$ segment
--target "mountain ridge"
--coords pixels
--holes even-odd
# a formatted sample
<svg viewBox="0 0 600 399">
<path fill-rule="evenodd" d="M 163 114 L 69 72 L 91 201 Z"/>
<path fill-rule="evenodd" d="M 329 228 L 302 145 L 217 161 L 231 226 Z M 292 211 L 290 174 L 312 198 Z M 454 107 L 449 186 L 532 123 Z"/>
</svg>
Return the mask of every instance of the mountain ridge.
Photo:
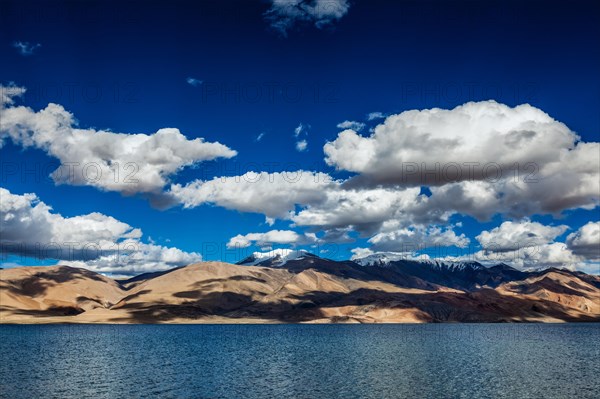
<svg viewBox="0 0 600 399">
<path fill-rule="evenodd" d="M 288 259 L 283 263 L 272 266 L 250 266 L 216 262 L 203 262 L 161 272 L 139 275 L 127 280 L 115 280 L 92 271 L 64 266 L 21 267 L 0 270 L 0 323 L 315 323 L 350 322 L 354 323 L 491 322 L 531 322 L 600 321 L 600 277 L 583 273 L 551 268 L 544 271 L 522 272 L 503 264 L 486 267 L 441 268 L 437 265 L 405 260 L 394 261 L 381 266 L 362 266 L 352 261 L 337 261 L 306 254 Z"/>
</svg>

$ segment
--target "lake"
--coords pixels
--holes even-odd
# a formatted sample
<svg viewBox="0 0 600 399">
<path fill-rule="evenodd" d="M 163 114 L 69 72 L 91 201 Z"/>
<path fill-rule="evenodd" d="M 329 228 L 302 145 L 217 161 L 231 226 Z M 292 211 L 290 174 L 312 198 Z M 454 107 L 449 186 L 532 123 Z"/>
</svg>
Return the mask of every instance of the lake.
<svg viewBox="0 0 600 399">
<path fill-rule="evenodd" d="M 429 324 L 425 325 L 74 325 L 0 326 L 0 398 L 130 398 L 153 397 L 176 398 L 424 398 L 534 398 L 597 397 L 600 390 L 600 324 Z"/>
</svg>

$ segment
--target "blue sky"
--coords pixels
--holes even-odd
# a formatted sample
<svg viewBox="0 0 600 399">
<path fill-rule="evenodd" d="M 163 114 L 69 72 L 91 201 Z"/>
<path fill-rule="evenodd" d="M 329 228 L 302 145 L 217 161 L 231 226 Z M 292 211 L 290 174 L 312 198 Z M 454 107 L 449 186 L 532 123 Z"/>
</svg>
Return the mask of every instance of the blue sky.
<svg viewBox="0 0 600 399">
<path fill-rule="evenodd" d="M 177 128 L 188 139 L 202 138 L 207 142 L 220 142 L 238 155 L 195 163 L 167 176 L 164 192 L 172 185 L 260 171 L 275 172 L 300 170 L 322 172 L 342 181 L 360 173 L 325 160 L 324 145 L 337 139 L 342 121 L 354 121 L 367 125 L 357 135 L 370 136 L 369 129 L 385 122 L 385 118 L 367 120 L 370 113 L 393 115 L 404 111 L 434 108 L 452 109 L 465 103 L 493 100 L 510 108 L 526 103 L 542 111 L 578 135 L 583 143 L 597 142 L 600 129 L 600 45 L 600 7 L 592 2 L 523 2 L 411 2 L 333 0 L 319 10 L 292 15 L 265 1 L 149 2 L 142 7 L 134 2 L 3 2 L 0 6 L 0 84 L 28 88 L 12 105 L 29 107 L 36 112 L 55 102 L 74 115 L 79 128 L 151 134 L 162 128 Z M 65 218 L 97 212 L 143 230 L 142 242 L 201 254 L 204 259 L 233 261 L 238 256 L 207 248 L 206 243 L 215 243 L 223 249 L 233 236 L 280 230 L 315 233 L 320 238 L 328 227 L 295 226 L 292 221 L 279 219 L 269 226 L 264 214 L 208 204 L 184 208 L 180 203 L 158 210 L 142 192 L 129 195 L 99 187 L 55 183 L 48 175 L 61 163 L 43 148 L 33 148 L 5 137 L 0 153 L 3 165 L 1 186 L 14 195 L 32 193 Z M 482 248 L 476 237 L 507 222 L 569 227 L 558 234 L 549 233 L 549 242 L 562 242 L 584 225 L 600 220 L 594 187 L 586 205 L 565 206 L 553 212 L 498 213 L 478 220 L 466 212 L 455 212 L 444 222 L 425 221 L 420 227 L 405 222 L 398 229 L 424 229 L 431 236 L 431 228 L 449 229 L 467 238 L 470 244 L 456 253 L 475 252 Z M 353 256 L 352 249 L 370 247 L 369 239 L 382 230 L 357 229 L 347 226 L 355 242 L 319 243 L 333 251 L 328 255 L 343 260 Z M 10 253 L 4 263 L 55 263 Z M 294 247 L 315 250 L 313 242 L 305 245 L 299 240 Z M 307 149 L 298 152 L 296 143 L 305 139 Z M 253 245 L 244 249 L 244 254 L 261 248 Z M 334 4 L 340 14 L 328 14 Z M 586 257 L 579 259 L 586 264 L 594 260 Z M 304 126 L 297 138 L 294 129 Z M 367 180 L 375 176 L 366 170 Z M 297 204 L 297 212 L 307 205 Z"/>
</svg>

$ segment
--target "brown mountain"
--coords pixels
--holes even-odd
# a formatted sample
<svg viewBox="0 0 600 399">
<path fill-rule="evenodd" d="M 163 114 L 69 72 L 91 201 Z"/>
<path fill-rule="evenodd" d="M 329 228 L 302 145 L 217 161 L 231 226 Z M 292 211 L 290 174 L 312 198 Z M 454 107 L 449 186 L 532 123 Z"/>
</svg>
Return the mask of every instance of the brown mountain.
<svg viewBox="0 0 600 399">
<path fill-rule="evenodd" d="M 340 262 L 308 256 L 290 261 L 278 267 L 248 266 L 214 262 L 204 262 L 164 272 L 141 275 L 128 280 L 117 281 L 87 270 L 63 266 L 41 267 L 28 267 L 0 270 L 0 322 L 7 323 L 232 323 L 257 322 L 391 322 L 519 322 L 600 321 L 600 277 L 550 268 L 542 272 L 521 272 L 504 265 L 484 269 L 477 265 L 441 265 L 412 263 L 363 266 L 350 261 Z"/>
</svg>

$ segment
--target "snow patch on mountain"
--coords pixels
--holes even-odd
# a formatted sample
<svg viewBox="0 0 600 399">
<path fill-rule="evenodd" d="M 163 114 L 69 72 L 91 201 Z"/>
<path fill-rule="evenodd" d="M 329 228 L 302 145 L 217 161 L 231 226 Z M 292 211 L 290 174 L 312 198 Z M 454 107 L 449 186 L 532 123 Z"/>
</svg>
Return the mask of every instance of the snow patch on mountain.
<svg viewBox="0 0 600 399">
<path fill-rule="evenodd" d="M 444 270 L 456 271 L 473 270 L 479 270 L 487 268 L 480 263 L 473 261 L 444 261 L 433 259 L 429 260 L 421 261 L 421 263 L 425 264 L 435 269 Z"/>
</svg>

